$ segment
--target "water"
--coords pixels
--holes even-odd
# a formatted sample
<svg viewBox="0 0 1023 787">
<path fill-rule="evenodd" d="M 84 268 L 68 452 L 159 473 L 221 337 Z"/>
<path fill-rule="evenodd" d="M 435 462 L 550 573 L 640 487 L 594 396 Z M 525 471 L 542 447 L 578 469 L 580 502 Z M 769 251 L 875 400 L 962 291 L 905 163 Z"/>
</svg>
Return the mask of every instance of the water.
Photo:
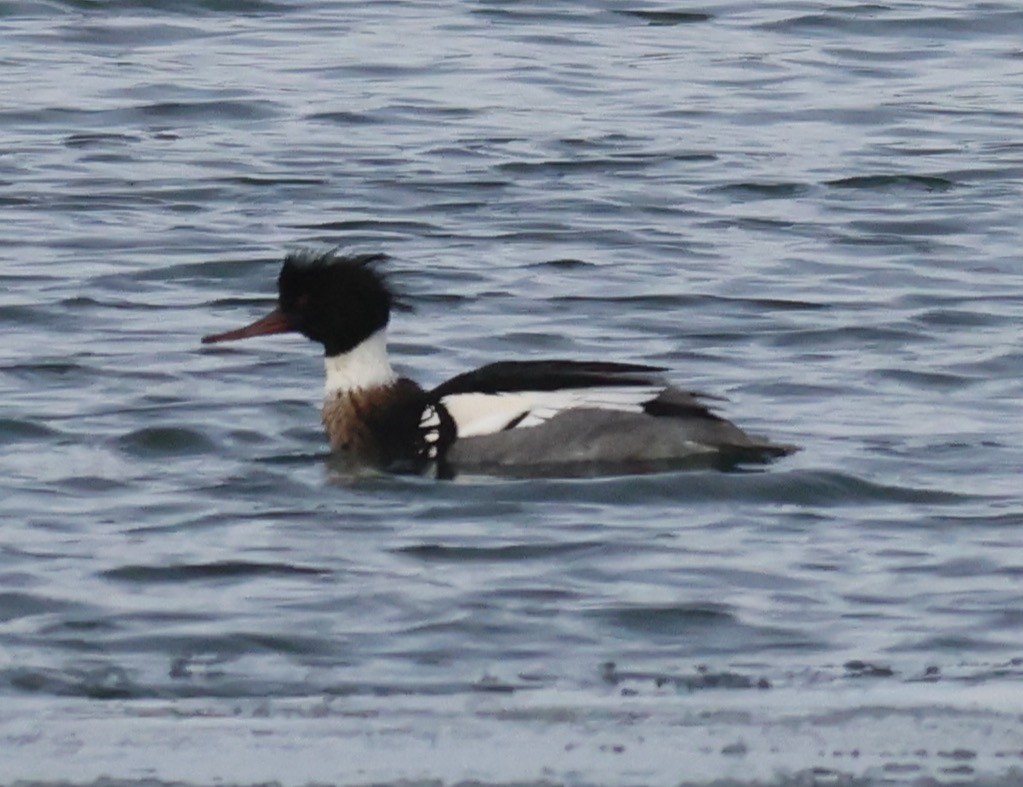
<svg viewBox="0 0 1023 787">
<path fill-rule="evenodd" d="M 1023 781 L 1023 562 L 1023 535 L 1019 227 L 1023 157 L 1023 12 L 1012 3 L 630 2 L 64 2 L 0 3 L 0 280 L 0 751 L 0 783 L 256 783 L 847 784 L 1017 784 Z M 347 476 L 330 463 L 317 420 L 322 368 L 313 345 L 286 336 L 210 350 L 198 338 L 254 319 L 271 303 L 279 258 L 297 246 L 383 251 L 415 312 L 398 314 L 391 328 L 399 367 L 427 385 L 496 358 L 569 356 L 666 364 L 678 383 L 729 398 L 722 410 L 746 428 L 804 448 L 763 471 L 678 473 L 596 479 L 419 479 Z"/>
</svg>

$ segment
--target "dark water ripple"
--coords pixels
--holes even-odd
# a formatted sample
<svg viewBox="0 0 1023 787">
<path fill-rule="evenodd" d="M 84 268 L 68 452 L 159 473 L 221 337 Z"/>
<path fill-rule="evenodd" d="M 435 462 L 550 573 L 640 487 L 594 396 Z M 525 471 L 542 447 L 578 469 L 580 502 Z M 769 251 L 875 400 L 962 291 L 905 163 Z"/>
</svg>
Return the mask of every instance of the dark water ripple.
<svg viewBox="0 0 1023 787">
<path fill-rule="evenodd" d="M 1010 4 L 722 3 L 343 2 L 18 0 L 0 5 L 0 207 L 4 255 L 0 285 L 0 784 L 531 783 L 560 784 L 1018 784 L 1023 771 L 1018 689 L 1023 670 L 1019 543 L 1023 531 L 1019 237 L 1022 13 Z M 799 444 L 802 452 L 769 468 L 671 470 L 630 477 L 409 479 L 355 474 L 328 458 L 317 421 L 321 366 L 315 349 L 294 338 L 201 349 L 197 337 L 250 320 L 270 307 L 280 254 L 303 245 L 388 252 L 390 271 L 414 308 L 393 317 L 396 364 L 427 384 L 501 357 L 577 356 L 657 363 L 752 431 Z"/>
</svg>

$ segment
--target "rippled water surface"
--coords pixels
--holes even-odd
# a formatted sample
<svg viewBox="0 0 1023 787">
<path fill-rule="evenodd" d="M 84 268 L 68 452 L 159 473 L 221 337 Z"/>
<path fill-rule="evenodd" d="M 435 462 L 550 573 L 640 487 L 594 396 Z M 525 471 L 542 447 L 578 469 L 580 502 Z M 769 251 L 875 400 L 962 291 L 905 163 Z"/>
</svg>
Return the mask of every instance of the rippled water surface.
<svg viewBox="0 0 1023 787">
<path fill-rule="evenodd" d="M 1023 458 L 1020 225 L 1023 169 L 1023 12 L 1016 3 L 630 2 L 347 2 L 18 0 L 0 3 L 0 665 L 0 783 L 222 783 L 873 784 L 1023 784 Z M 493 359 L 561 356 L 665 364 L 677 383 L 726 397 L 721 410 L 748 429 L 803 446 L 801 453 L 759 470 L 580 479 L 460 478 L 453 482 L 347 474 L 330 462 L 317 419 L 323 369 L 315 347 L 292 336 L 200 349 L 198 336 L 243 324 L 267 309 L 281 255 L 303 245 L 389 253 L 389 269 L 415 309 L 391 322 L 398 367 L 427 385 Z"/>
</svg>

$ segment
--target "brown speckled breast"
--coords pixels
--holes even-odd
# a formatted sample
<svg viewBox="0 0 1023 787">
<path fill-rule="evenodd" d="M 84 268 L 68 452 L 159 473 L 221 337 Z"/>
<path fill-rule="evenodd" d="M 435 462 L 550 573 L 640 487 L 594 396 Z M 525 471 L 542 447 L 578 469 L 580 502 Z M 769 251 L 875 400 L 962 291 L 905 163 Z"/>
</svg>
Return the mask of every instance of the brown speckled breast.
<svg viewBox="0 0 1023 787">
<path fill-rule="evenodd" d="M 323 404 L 322 419 L 332 450 L 347 454 L 359 462 L 391 469 L 395 468 L 420 469 L 429 459 L 420 419 L 428 400 L 425 393 L 415 382 L 402 377 L 390 386 L 338 393 Z"/>
</svg>

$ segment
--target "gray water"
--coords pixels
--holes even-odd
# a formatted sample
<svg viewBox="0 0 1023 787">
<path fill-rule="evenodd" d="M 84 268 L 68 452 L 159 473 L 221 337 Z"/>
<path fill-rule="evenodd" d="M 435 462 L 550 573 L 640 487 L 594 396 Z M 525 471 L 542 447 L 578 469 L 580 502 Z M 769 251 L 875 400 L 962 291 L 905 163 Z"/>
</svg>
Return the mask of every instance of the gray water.
<svg viewBox="0 0 1023 787">
<path fill-rule="evenodd" d="M 1015 3 L 640 2 L 270 2 L 266 0 L 12 1 L 0 7 L 0 784 L 506 783 L 585 784 L 1023 784 L 1023 459 L 1020 227 L 1023 175 L 1023 10 Z M 720 410 L 748 429 L 803 448 L 768 468 L 587 479 L 421 479 L 347 475 L 331 464 L 317 420 L 323 368 L 316 347 L 292 336 L 200 349 L 199 336 L 245 323 L 267 310 L 282 254 L 301 246 L 388 252 L 392 276 L 416 308 L 391 323 L 398 368 L 426 385 L 501 358 L 576 357 L 664 364 L 677 384 L 725 397 Z"/>
</svg>

